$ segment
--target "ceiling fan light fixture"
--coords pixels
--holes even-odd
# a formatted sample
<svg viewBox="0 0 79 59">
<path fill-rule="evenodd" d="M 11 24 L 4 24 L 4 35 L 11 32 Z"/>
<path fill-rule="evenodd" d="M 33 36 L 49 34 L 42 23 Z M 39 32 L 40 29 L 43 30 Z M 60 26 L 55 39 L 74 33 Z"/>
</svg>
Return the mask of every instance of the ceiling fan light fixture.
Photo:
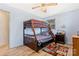
<svg viewBox="0 0 79 59">
<path fill-rule="evenodd" d="M 45 13 L 47 12 L 47 7 L 41 7 L 41 11 Z"/>
<path fill-rule="evenodd" d="M 41 3 L 40 5 L 32 8 L 33 9 L 40 8 L 41 11 L 45 13 L 46 13 L 49 6 L 55 6 L 59 4 L 55 3 Z"/>
</svg>

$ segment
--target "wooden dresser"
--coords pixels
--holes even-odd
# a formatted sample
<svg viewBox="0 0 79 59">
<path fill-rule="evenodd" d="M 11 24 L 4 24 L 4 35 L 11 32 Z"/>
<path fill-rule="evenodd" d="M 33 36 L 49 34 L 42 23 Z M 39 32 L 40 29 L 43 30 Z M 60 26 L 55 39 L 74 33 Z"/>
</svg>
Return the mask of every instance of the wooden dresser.
<svg viewBox="0 0 79 59">
<path fill-rule="evenodd" d="M 79 36 L 75 35 L 72 36 L 73 42 L 73 56 L 79 56 Z"/>
</svg>

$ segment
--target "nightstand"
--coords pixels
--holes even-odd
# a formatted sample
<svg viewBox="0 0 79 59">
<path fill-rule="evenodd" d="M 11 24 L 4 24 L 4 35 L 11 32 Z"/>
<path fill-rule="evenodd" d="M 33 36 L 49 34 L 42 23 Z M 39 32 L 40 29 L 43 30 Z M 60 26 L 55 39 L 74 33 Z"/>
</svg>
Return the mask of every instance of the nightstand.
<svg viewBox="0 0 79 59">
<path fill-rule="evenodd" d="M 56 34 L 55 37 L 56 35 L 55 40 L 56 41 L 54 42 L 59 43 L 65 44 L 65 34 Z"/>
</svg>

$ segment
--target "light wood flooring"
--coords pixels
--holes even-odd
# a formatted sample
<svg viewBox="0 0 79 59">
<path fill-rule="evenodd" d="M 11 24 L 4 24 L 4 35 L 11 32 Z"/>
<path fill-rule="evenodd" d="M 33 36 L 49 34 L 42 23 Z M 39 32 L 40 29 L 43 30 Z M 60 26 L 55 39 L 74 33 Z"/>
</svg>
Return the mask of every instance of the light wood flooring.
<svg viewBox="0 0 79 59">
<path fill-rule="evenodd" d="M 0 51 L 0 56 L 53 56 L 41 50 L 39 52 L 35 52 L 35 51 L 26 46 L 19 46 L 21 47 L 13 48 L 7 48 L 3 47 L 3 49 L 1 46 Z M 68 46 L 70 47 L 68 52 L 68 56 L 72 56 L 72 47 Z"/>
</svg>

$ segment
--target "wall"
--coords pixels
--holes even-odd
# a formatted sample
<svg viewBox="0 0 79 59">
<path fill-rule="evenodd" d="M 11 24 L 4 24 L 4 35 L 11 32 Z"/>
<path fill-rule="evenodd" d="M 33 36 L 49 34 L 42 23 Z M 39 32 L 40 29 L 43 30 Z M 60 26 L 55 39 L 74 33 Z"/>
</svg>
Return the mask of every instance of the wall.
<svg viewBox="0 0 79 59">
<path fill-rule="evenodd" d="M 13 12 L 12 10 L 10 25 L 10 47 L 15 47 L 21 45 L 23 45 L 23 21 L 28 20 L 32 18 L 34 18 L 38 19 L 40 18 L 26 12 L 24 12 L 20 10 L 15 10 L 15 8 Z M 79 23 L 79 11 L 78 10 L 74 10 L 76 11 L 67 12 L 53 16 L 56 20 L 55 23 L 56 21 L 56 30 L 61 30 L 61 26 L 64 25 L 65 25 L 66 28 L 64 29 L 66 33 L 66 43 L 68 44 L 72 44 L 72 40 L 71 37 L 74 33 L 75 35 L 76 33 L 79 29 L 78 27 L 79 25 L 78 21 Z"/>
<path fill-rule="evenodd" d="M 31 14 L 27 12 L 22 11 L 15 8 L 13 8 L 9 6 L 8 6 L 5 4 L 0 4 L 0 9 L 5 10 L 10 12 L 10 16 L 9 27 L 9 47 L 11 48 L 16 47 L 22 45 L 23 45 L 23 21 L 29 20 L 29 19 L 33 18 L 34 19 L 38 19 L 39 21 L 39 18 L 38 17 Z"/>
<path fill-rule="evenodd" d="M 31 14 L 27 12 L 22 11 L 15 8 L 10 7 L 5 4 L 0 4 L 0 9 L 2 9 L 10 12 L 10 16 L 9 27 L 9 41 L 10 45 L 8 46 L 11 48 L 16 47 L 22 45 L 23 45 L 23 21 L 24 21 L 28 20 L 32 18 L 36 19 L 34 18 L 41 20 L 40 18 Z M 55 23 L 56 21 L 56 30 L 55 31 L 62 28 L 61 27 L 63 24 L 67 27 L 65 29 L 67 38 L 66 39 L 66 43 L 70 44 L 71 42 L 71 36 L 76 33 L 79 29 L 78 27 L 79 25 L 79 11 L 77 10 L 75 11 L 68 12 L 61 14 L 60 14 L 53 16 L 49 17 L 51 18 L 55 18 L 56 19 Z M 46 20 L 49 18 L 45 18 Z"/>
<path fill-rule="evenodd" d="M 65 28 L 63 30 L 65 30 L 66 34 L 66 43 L 68 44 L 72 44 L 72 35 L 76 34 L 77 32 L 78 30 L 79 32 L 79 10 L 73 10 L 75 11 L 66 12 L 61 14 L 55 15 L 44 19 L 46 19 L 46 20 L 51 18 L 55 18 L 56 27 L 57 28 L 53 30 L 56 32 L 58 31 L 56 30 L 62 30 L 62 28 L 61 28 L 64 24 Z"/>
</svg>

